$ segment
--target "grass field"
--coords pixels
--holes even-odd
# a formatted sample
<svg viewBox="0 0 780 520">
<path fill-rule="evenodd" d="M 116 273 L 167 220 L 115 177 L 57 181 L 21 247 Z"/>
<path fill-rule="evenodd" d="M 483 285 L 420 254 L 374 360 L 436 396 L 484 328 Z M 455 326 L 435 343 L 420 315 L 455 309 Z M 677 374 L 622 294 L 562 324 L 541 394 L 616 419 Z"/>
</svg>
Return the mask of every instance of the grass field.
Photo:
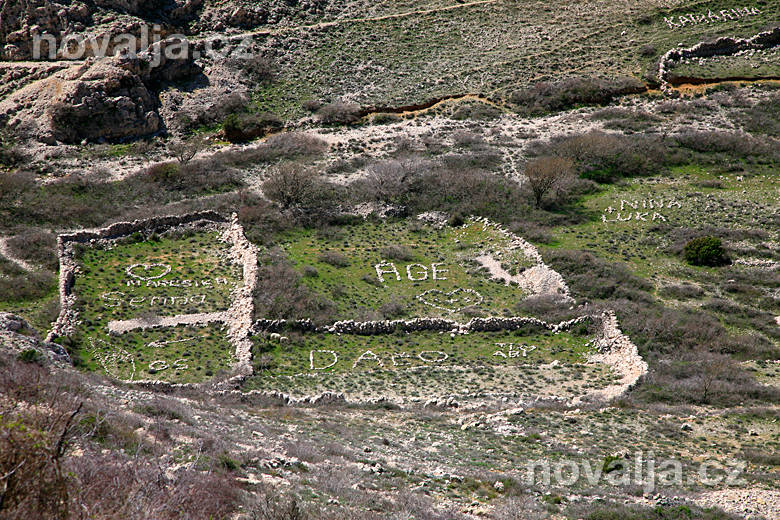
<svg viewBox="0 0 780 520">
<path fill-rule="evenodd" d="M 555 228 L 551 243 L 543 247 L 543 256 L 554 255 L 557 248 L 588 251 L 600 258 L 623 263 L 634 273 L 649 281 L 655 289 L 654 294 L 670 306 L 696 306 L 714 313 L 729 330 L 736 333 L 758 334 L 768 346 L 774 344 L 775 357 L 780 339 L 775 317 L 780 315 L 779 281 L 777 276 L 778 254 L 777 199 L 780 186 L 777 177 L 759 167 L 746 165 L 744 171 L 720 172 L 717 167 L 692 165 L 676 169 L 671 177 L 634 179 L 622 184 L 609 186 L 598 194 L 584 198 L 583 203 L 592 215 L 592 220 L 578 225 Z M 722 237 L 732 263 L 725 267 L 698 267 L 684 263 L 680 253 L 684 244 L 693 237 L 710 234 Z M 664 201 L 664 209 L 644 209 L 651 199 L 656 203 Z M 664 215 L 664 219 L 651 220 L 654 212 Z M 637 204 L 637 210 L 628 204 Z"/>
<path fill-rule="evenodd" d="M 670 69 L 669 81 L 673 83 L 681 82 L 685 78 L 697 78 L 701 80 L 716 80 L 720 78 L 737 78 L 746 80 L 764 78 L 780 78 L 780 48 L 775 48 L 748 54 L 744 54 L 733 56 L 720 56 L 699 60 L 693 60 L 674 66 Z"/>
<path fill-rule="evenodd" d="M 439 229 L 413 221 L 368 222 L 323 230 L 302 230 L 287 234 L 280 239 L 281 246 L 300 273 L 307 287 L 333 302 L 337 308 L 333 319 L 376 319 L 378 311 L 387 317 L 408 317 L 439 316 L 465 320 L 474 315 L 513 315 L 513 306 L 525 296 L 520 289 L 489 278 L 472 259 L 482 253 L 490 253 L 499 259 L 511 275 L 534 264 L 520 251 L 507 249 L 508 239 L 490 228 L 484 229 L 482 223 L 472 222 L 460 228 L 446 227 Z"/>
<path fill-rule="evenodd" d="M 297 396 L 327 391 L 343 392 L 352 398 L 378 398 L 383 397 L 409 399 L 431 398 L 454 395 L 476 397 L 490 395 L 520 396 L 547 394 L 570 396 L 582 395 L 586 390 L 603 387 L 613 381 L 610 369 L 601 365 L 587 364 L 587 356 L 595 351 L 588 343 L 591 338 L 584 331 L 554 334 L 529 330 L 503 333 L 474 333 L 466 335 L 454 335 L 431 332 L 369 336 L 322 334 L 291 335 L 289 343 L 281 344 L 256 336 L 254 356 L 257 372 L 244 384 L 244 389 L 280 390 Z"/>
<path fill-rule="evenodd" d="M 500 0 L 457 9 L 429 12 L 404 17 L 348 22 L 326 27 L 301 29 L 280 35 L 258 37 L 267 54 L 276 56 L 278 72 L 276 82 L 258 88 L 255 93 L 256 107 L 289 118 L 305 115 L 301 105 L 305 100 L 334 101 L 339 99 L 365 106 L 408 106 L 455 94 L 477 93 L 502 97 L 507 93 L 535 82 L 575 75 L 630 75 L 642 77 L 660 55 L 679 44 L 690 46 L 700 41 L 726 35 L 748 36 L 758 32 L 776 20 L 780 5 L 777 0 L 768 0 L 761 5 L 762 14 L 670 29 L 663 18 L 731 8 L 734 4 L 721 0 L 698 2 L 678 2 L 676 6 L 667 7 L 655 2 L 595 1 L 576 3 L 565 0 L 550 2 L 519 2 Z"/>
</svg>

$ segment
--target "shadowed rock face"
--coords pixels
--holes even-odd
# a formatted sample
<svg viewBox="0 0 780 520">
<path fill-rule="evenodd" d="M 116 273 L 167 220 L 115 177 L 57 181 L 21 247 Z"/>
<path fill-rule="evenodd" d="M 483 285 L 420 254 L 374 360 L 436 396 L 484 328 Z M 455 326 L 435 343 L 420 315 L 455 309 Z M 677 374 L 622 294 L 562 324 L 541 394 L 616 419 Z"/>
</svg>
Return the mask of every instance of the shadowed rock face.
<svg viewBox="0 0 780 520">
<path fill-rule="evenodd" d="M 29 59 L 32 55 L 33 34 L 42 34 L 46 33 L 57 35 L 73 31 L 89 23 L 90 17 L 90 11 L 83 3 L 75 2 L 65 5 L 47 0 L 11 0 L 5 1 L 0 6 L 0 59 L 7 60 L 16 60 Z"/>
<path fill-rule="evenodd" d="M 164 41 L 156 44 L 147 52 L 134 57 L 114 57 L 87 61 L 56 73 L 50 77 L 30 84 L 0 102 L 0 120 L 6 121 L 9 127 L 18 132 L 48 143 L 60 142 L 73 143 L 88 140 L 117 140 L 151 134 L 161 130 L 161 120 L 157 112 L 158 101 L 154 88 L 158 83 L 177 80 L 195 72 L 192 56 L 188 54 L 172 59 L 165 59 L 164 50 L 173 41 Z M 155 61 L 155 56 L 163 56 L 160 62 Z"/>
<path fill-rule="evenodd" d="M 138 35 L 140 20 L 147 20 L 151 23 L 159 23 L 166 26 L 165 35 L 176 31 L 172 28 L 184 26 L 204 0 L 95 0 L 91 2 L 68 0 L 4 0 L 0 5 L 0 60 L 13 61 L 28 60 L 33 57 L 33 35 L 53 35 L 60 46 L 63 36 L 70 35 L 109 36 L 127 33 Z M 48 45 L 45 41 L 41 46 L 42 55 L 48 55 Z M 127 15 L 134 16 L 136 20 L 129 19 Z"/>
</svg>

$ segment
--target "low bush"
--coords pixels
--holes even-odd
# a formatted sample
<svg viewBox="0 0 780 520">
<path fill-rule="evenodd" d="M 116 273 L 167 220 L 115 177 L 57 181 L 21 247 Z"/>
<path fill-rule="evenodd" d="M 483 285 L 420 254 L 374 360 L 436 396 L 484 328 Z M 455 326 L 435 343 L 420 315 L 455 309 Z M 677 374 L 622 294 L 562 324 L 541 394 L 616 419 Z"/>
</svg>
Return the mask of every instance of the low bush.
<svg viewBox="0 0 780 520">
<path fill-rule="evenodd" d="M 654 175 L 662 172 L 667 164 L 674 161 L 667 144 L 660 138 L 652 136 L 629 136 L 609 134 L 598 131 L 593 131 L 588 133 L 552 139 L 550 142 L 539 142 L 532 145 L 531 152 L 535 157 L 550 156 L 567 158 L 574 161 L 576 170 L 581 177 L 603 183 L 612 182 L 623 177 L 643 176 Z"/>
<path fill-rule="evenodd" d="M 771 143 L 743 132 L 716 130 L 708 131 L 692 131 L 680 132 L 675 138 L 680 145 L 693 151 L 707 154 L 720 153 L 733 157 L 741 158 L 753 156 L 766 156 L 776 160 L 780 155 L 776 147 Z"/>
<path fill-rule="evenodd" d="M 701 350 L 696 350 L 668 359 L 659 361 L 645 378 L 636 394 L 649 401 L 660 401 L 672 404 L 694 404 L 727 407 L 746 402 L 776 402 L 780 397 L 780 389 L 756 382 L 754 378 L 729 356 Z"/>
<path fill-rule="evenodd" d="M 679 299 L 686 299 L 699 298 L 704 295 L 704 291 L 699 287 L 695 285 L 686 283 L 679 284 L 671 284 L 663 287 L 660 292 L 661 292 L 662 296 Z"/>
<path fill-rule="evenodd" d="M 638 80 L 632 77 L 600 78 L 592 77 L 578 77 L 555 82 L 540 82 L 527 89 L 514 92 L 509 96 L 509 100 L 519 112 L 535 115 L 568 109 L 581 105 L 598 104 L 607 104 L 617 97 L 646 91 L 645 85 Z"/>
<path fill-rule="evenodd" d="M 302 275 L 295 270 L 286 259 L 283 252 L 273 249 L 262 259 L 258 274 L 258 281 L 254 297 L 256 317 L 276 319 L 300 319 L 309 318 L 318 323 L 325 323 L 329 321 L 334 311 L 334 303 L 314 293 L 302 283 Z"/>
<path fill-rule="evenodd" d="M 533 195 L 536 206 L 541 208 L 543 200 L 548 194 L 557 190 L 565 190 L 565 185 L 573 175 L 574 171 L 574 164 L 571 159 L 558 157 L 544 156 L 531 160 L 525 167 L 524 172 Z"/>
<path fill-rule="evenodd" d="M 768 135 L 776 138 L 780 137 L 780 93 L 774 92 L 769 99 L 760 102 L 744 110 L 739 112 L 739 118 L 742 123 L 745 130 L 752 133 L 758 133 Z"/>
<path fill-rule="evenodd" d="M 412 251 L 407 247 L 403 245 L 393 244 L 385 246 L 381 249 L 382 258 L 391 259 L 402 261 L 407 261 L 413 259 L 414 255 Z"/>
<path fill-rule="evenodd" d="M 350 265 L 349 259 L 344 255 L 336 251 L 324 251 L 319 257 L 319 261 L 326 263 L 335 267 L 346 267 Z"/>
<path fill-rule="evenodd" d="M 331 204 L 336 196 L 334 192 L 335 186 L 324 181 L 315 169 L 306 167 L 296 163 L 285 163 L 271 170 L 270 174 L 262 186 L 264 194 L 271 200 L 277 203 L 283 211 L 293 210 L 299 218 L 316 221 L 325 213 L 335 209 Z"/>
<path fill-rule="evenodd" d="M 41 266 L 49 270 L 54 271 L 58 271 L 57 246 L 57 240 L 56 235 L 45 230 L 32 228 L 7 240 L 7 245 L 14 255 L 37 266 Z"/>
<path fill-rule="evenodd" d="M 340 102 L 335 102 L 322 106 L 317 112 L 317 116 L 322 123 L 329 125 L 338 125 L 351 124 L 357 122 L 360 118 L 360 109 L 359 105 Z"/>
<path fill-rule="evenodd" d="M 226 139 L 233 143 L 247 142 L 279 129 L 283 127 L 283 122 L 275 115 L 269 112 L 259 113 L 248 113 L 233 113 L 227 116 L 223 123 L 223 132 Z"/>
<path fill-rule="evenodd" d="M 586 251 L 580 251 L 557 249 L 552 249 L 545 255 L 545 259 L 548 264 L 563 275 L 575 295 L 591 299 L 623 299 L 641 301 L 646 301 L 649 297 L 646 293 L 652 289 L 652 285 L 645 280 L 632 274 L 624 264 L 605 261 Z"/>
<path fill-rule="evenodd" d="M 600 501 L 585 505 L 577 505 L 569 507 L 567 512 L 573 518 L 581 518 L 585 520 L 737 520 L 737 517 L 716 509 L 703 509 L 693 506 L 682 505 L 668 506 L 659 506 L 652 508 L 640 506 L 632 506 L 614 503 L 604 503 Z"/>
<path fill-rule="evenodd" d="M 0 301 L 11 302 L 22 302 L 40 299 L 48 294 L 56 293 L 56 277 L 53 272 L 43 270 L 28 272 L 16 267 L 3 267 L 1 264 L 0 275 L 5 270 L 5 274 L 0 276 Z"/>
<path fill-rule="evenodd" d="M 691 240 L 686 244 L 683 250 L 683 257 L 688 264 L 699 266 L 718 266 L 728 264 L 729 260 L 720 238 L 709 236 L 702 236 Z"/>
</svg>

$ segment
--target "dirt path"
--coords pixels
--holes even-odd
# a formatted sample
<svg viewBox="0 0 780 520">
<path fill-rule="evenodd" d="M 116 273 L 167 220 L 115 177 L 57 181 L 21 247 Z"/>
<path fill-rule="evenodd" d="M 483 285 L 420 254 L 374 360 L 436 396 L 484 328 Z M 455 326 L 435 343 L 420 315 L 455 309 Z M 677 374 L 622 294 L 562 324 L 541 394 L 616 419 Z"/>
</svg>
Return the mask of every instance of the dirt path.
<svg viewBox="0 0 780 520">
<path fill-rule="evenodd" d="M 181 325 L 201 325 L 213 322 L 224 321 L 228 320 L 229 314 L 225 312 L 214 312 L 208 313 L 185 314 L 167 317 L 154 316 L 153 317 L 111 321 L 108 324 L 109 333 L 114 334 L 120 334 L 139 329 L 145 329 L 157 327 L 171 327 Z"/>
<path fill-rule="evenodd" d="M 0 238 L 0 254 L 23 269 L 27 271 L 35 271 L 36 267 L 30 264 L 21 258 L 15 257 L 13 253 L 10 249 L 7 243 L 8 238 Z"/>
</svg>

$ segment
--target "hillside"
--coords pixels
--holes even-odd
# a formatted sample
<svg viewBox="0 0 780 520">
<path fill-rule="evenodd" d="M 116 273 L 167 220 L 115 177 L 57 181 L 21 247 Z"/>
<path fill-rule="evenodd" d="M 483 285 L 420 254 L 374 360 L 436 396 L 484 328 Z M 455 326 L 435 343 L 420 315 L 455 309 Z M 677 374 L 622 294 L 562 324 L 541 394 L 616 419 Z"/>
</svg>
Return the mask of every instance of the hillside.
<svg viewBox="0 0 780 520">
<path fill-rule="evenodd" d="M 583 2 L 290 0 L 22 0 L 0 4 L 0 519 L 330 519 L 771 520 L 780 517 L 780 174 L 780 1 Z"/>
</svg>

